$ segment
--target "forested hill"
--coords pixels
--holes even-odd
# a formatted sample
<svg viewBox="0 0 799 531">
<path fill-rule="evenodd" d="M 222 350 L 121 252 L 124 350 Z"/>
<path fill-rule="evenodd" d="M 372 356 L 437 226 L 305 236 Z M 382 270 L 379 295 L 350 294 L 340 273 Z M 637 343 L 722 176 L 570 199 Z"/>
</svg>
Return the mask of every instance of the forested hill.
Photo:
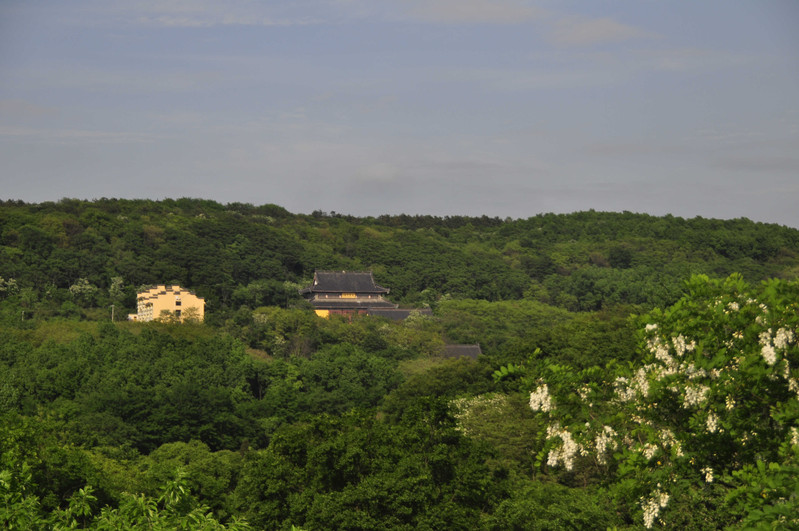
<svg viewBox="0 0 799 531">
<path fill-rule="evenodd" d="M 473 217 L 389 216 L 358 218 L 322 212 L 299 216 L 274 205 L 221 204 L 197 199 L 65 201 L 35 204 L 7 201 L 0 206 L 0 529 L 342 529 L 462 529 L 505 530 L 682 528 L 687 529 L 799 529 L 799 230 L 744 220 L 687 219 L 627 213 L 544 214 L 521 220 Z M 397 322 L 369 316 L 319 318 L 297 292 L 319 270 L 371 270 L 396 303 L 432 309 Z M 176 283 L 207 299 L 205 322 L 126 322 L 140 286 Z M 478 359 L 446 357 L 446 343 L 480 344 Z"/>
<path fill-rule="evenodd" d="M 795 278 L 799 272 L 799 231 L 784 226 L 756 223 L 746 219 L 724 220 L 624 213 L 581 212 L 572 214 L 544 214 L 517 220 L 482 217 L 386 216 L 360 218 L 316 211 L 310 215 L 293 214 L 276 205 L 222 204 L 210 200 L 184 199 L 159 201 L 102 199 L 93 201 L 65 199 L 55 203 L 28 204 L 8 200 L 0 205 L 0 270 L 6 295 L 16 289 L 32 313 L 47 316 L 75 314 L 80 306 L 104 306 L 114 302 L 133 310 L 137 287 L 170 282 L 192 289 L 208 300 L 209 319 L 222 318 L 240 307 L 287 306 L 296 296 L 296 287 L 311 280 L 314 270 L 372 270 L 379 283 L 390 288 L 393 301 L 408 305 L 435 304 L 439 299 L 533 300 L 575 311 L 588 311 L 624 303 L 652 307 L 672 303 L 679 297 L 685 280 L 694 272 L 719 277 L 738 271 L 750 282 L 772 277 Z M 69 289 L 84 278 L 90 287 L 79 297 L 70 296 Z M 109 289 L 114 278 L 123 290 L 117 302 L 109 299 Z"/>
</svg>

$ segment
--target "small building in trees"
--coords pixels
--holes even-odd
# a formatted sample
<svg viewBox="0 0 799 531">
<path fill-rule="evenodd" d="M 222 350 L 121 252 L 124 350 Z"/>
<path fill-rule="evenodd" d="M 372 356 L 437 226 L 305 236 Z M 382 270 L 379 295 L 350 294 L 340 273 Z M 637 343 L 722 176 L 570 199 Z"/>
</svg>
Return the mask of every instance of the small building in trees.
<svg viewBox="0 0 799 531">
<path fill-rule="evenodd" d="M 146 322 L 159 319 L 184 321 L 189 320 L 203 321 L 205 301 L 202 297 L 198 297 L 192 292 L 175 285 L 159 285 L 152 288 L 139 292 L 137 296 L 137 306 L 138 313 L 129 315 L 130 320 Z"/>
<path fill-rule="evenodd" d="M 446 358 L 458 359 L 463 358 L 477 360 L 478 356 L 483 353 L 479 344 L 446 344 L 443 348 L 441 355 Z"/>
<path fill-rule="evenodd" d="M 333 314 L 340 314 L 347 315 L 355 313 L 367 314 L 374 310 L 384 311 L 397 309 L 398 305 L 392 303 L 384 297 L 390 290 L 376 284 L 372 272 L 328 271 L 317 271 L 314 275 L 313 283 L 309 286 L 300 290 L 300 294 L 313 306 L 317 314 L 322 317 L 327 317 Z"/>
</svg>

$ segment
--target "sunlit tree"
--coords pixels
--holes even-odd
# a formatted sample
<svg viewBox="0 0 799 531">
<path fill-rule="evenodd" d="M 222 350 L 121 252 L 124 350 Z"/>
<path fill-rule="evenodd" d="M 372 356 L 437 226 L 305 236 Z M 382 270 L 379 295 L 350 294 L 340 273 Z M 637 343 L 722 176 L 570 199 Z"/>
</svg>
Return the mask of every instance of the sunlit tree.
<svg viewBox="0 0 799 531">
<path fill-rule="evenodd" d="M 601 377 L 592 379 L 590 374 L 576 375 L 552 365 L 530 395 L 530 407 L 549 419 L 545 445 L 539 458 L 549 466 L 572 472 L 610 474 L 618 495 L 635 505 L 631 508 L 647 528 L 657 524 L 672 525 L 686 518 L 684 511 L 672 508 L 699 498 L 716 508 L 714 522 L 703 521 L 708 526 L 731 525 L 726 519 L 746 519 L 747 525 L 798 525 L 799 503 L 794 482 L 787 486 L 778 482 L 796 469 L 799 434 L 799 356 L 796 333 L 799 322 L 799 283 L 774 280 L 753 288 L 736 275 L 719 282 L 697 275 L 688 284 L 688 294 L 666 311 L 653 311 L 641 319 L 639 362 L 612 366 Z M 759 485 L 764 485 L 758 496 L 748 496 Z"/>
</svg>

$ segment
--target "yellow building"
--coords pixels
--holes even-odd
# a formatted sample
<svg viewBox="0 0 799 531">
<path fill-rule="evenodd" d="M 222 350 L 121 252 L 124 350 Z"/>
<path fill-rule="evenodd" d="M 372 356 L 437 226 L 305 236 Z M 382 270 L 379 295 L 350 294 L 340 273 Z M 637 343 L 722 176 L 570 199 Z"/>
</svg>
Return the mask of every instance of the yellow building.
<svg viewBox="0 0 799 531">
<path fill-rule="evenodd" d="M 139 292 L 137 297 L 138 303 L 138 313 L 128 315 L 131 320 L 146 322 L 161 318 L 173 316 L 182 322 L 186 317 L 203 321 L 205 300 L 191 292 L 176 286 L 159 285 L 145 291 Z"/>
</svg>

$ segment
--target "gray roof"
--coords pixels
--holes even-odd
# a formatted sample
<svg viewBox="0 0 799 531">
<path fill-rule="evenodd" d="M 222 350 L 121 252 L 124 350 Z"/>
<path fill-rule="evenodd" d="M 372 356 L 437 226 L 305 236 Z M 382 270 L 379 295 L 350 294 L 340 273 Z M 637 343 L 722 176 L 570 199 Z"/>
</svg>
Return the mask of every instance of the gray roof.
<svg viewBox="0 0 799 531">
<path fill-rule="evenodd" d="M 468 357 L 476 360 L 477 358 L 482 352 L 479 344 L 470 345 L 460 344 L 449 344 L 444 346 L 444 349 L 442 353 L 443 356 L 449 358 L 455 358 Z"/>
<path fill-rule="evenodd" d="M 314 275 L 314 281 L 312 285 L 301 290 L 301 294 L 322 293 L 361 293 L 384 294 L 389 293 L 389 289 L 380 286 L 376 284 L 371 272 L 356 272 L 342 271 L 338 272 L 328 271 L 317 271 Z"/>
</svg>

